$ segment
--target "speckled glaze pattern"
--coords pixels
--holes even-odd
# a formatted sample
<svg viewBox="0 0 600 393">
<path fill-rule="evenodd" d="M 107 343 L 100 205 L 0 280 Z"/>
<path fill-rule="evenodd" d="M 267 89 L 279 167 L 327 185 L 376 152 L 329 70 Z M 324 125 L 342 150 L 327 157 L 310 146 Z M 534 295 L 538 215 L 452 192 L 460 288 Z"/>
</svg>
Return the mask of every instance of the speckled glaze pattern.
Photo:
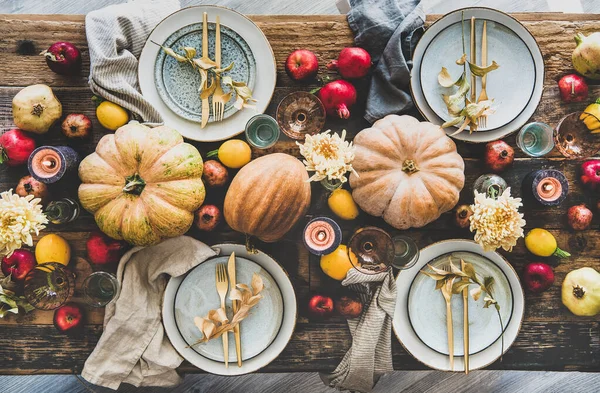
<svg viewBox="0 0 600 393">
<path fill-rule="evenodd" d="M 164 103 L 176 114 L 186 119 L 197 122 L 201 122 L 201 101 L 199 97 L 200 77 L 199 73 L 188 64 L 180 63 L 175 59 L 167 55 L 161 50 L 156 58 L 155 67 L 155 81 L 157 90 Z M 221 64 L 223 68 L 234 62 L 234 68 L 223 75 L 231 76 L 234 81 L 245 82 L 253 91 L 256 77 L 256 62 L 252 51 L 244 39 L 233 30 L 221 24 L 221 41 L 222 59 Z M 202 53 L 202 23 L 195 23 L 184 27 L 176 31 L 167 38 L 163 44 L 180 54 L 184 53 L 182 47 L 194 47 L 197 51 L 196 57 L 200 57 Z M 214 60 L 215 54 L 215 23 L 209 22 L 208 31 L 209 57 Z M 238 112 L 233 105 L 235 101 L 235 94 L 225 106 L 224 119 Z M 209 118 L 209 123 L 214 121 L 212 113 Z M 229 91 L 228 87 L 222 86 L 225 92 Z"/>
<path fill-rule="evenodd" d="M 258 304 L 251 310 L 250 314 L 241 324 L 242 359 L 247 360 L 259 354 L 271 344 L 279 332 L 283 316 L 283 301 L 280 289 L 271 275 L 258 264 L 247 259 L 236 256 L 236 283 L 250 285 L 253 273 L 259 274 L 263 281 L 264 288 L 261 293 L 263 297 Z M 199 316 L 205 317 L 209 310 L 218 308 L 220 304 L 220 299 L 216 290 L 215 277 L 216 263 L 222 263 L 227 264 L 229 256 L 220 256 L 202 263 L 188 273 L 179 287 L 175 299 L 175 320 L 180 333 L 189 346 L 202 338 L 202 334 L 194 324 L 194 317 Z M 193 347 L 196 352 L 202 356 L 220 362 L 224 361 L 222 343 L 219 338 Z M 229 341 L 229 360 L 236 359 L 234 339 L 232 334 Z M 231 302 L 228 295 L 226 300 L 228 317 L 232 316 Z"/>
</svg>

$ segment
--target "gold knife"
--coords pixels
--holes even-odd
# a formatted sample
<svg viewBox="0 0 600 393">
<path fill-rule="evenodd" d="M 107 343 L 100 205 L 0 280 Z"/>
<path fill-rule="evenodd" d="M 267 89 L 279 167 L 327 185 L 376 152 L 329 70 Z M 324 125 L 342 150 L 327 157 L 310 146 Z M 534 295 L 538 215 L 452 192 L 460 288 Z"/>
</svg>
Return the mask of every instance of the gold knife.
<svg viewBox="0 0 600 393">
<path fill-rule="evenodd" d="M 473 65 L 477 63 L 476 54 L 476 47 L 475 26 L 476 22 L 475 17 L 471 17 L 470 34 L 470 61 Z M 475 104 L 476 100 L 476 76 L 471 73 L 471 87 L 470 102 Z"/>
<path fill-rule="evenodd" d="M 208 118 L 210 114 L 209 102 L 209 98 L 210 94 L 207 94 L 208 90 L 207 88 L 208 84 L 208 81 L 205 81 L 202 87 L 202 92 L 200 96 L 202 105 L 201 112 L 201 128 L 204 128 L 208 121 Z M 202 58 L 208 58 L 208 16 L 206 11 L 203 14 L 202 41 Z"/>
<path fill-rule="evenodd" d="M 230 287 L 231 289 L 236 288 L 236 284 L 235 253 L 232 253 L 229 259 L 228 264 L 228 271 Z M 240 336 L 240 328 L 239 323 L 234 329 L 235 344 L 236 348 L 237 361 L 238 367 L 242 367 L 241 341 Z M 238 310 L 238 301 L 234 300 L 233 299 L 232 304 L 233 313 L 235 314 Z"/>
<path fill-rule="evenodd" d="M 469 327 L 468 304 L 468 287 L 465 287 L 462 292 L 463 300 L 463 332 L 464 354 L 464 362 L 465 374 L 469 374 Z M 461 270 L 464 271 L 465 263 L 462 259 L 461 262 Z M 469 282 L 469 277 L 463 277 L 463 282 Z"/>
</svg>

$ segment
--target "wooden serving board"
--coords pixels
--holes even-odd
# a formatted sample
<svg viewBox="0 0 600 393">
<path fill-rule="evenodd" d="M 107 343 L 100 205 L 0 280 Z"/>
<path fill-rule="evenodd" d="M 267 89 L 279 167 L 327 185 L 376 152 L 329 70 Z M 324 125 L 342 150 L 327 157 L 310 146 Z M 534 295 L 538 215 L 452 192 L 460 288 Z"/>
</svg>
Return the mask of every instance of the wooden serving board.
<svg viewBox="0 0 600 393">
<path fill-rule="evenodd" d="M 600 270 L 600 237 L 598 219 L 588 231 L 575 233 L 567 229 L 565 222 L 566 209 L 575 203 L 586 202 L 595 207 L 598 197 L 583 190 L 578 179 L 578 162 L 565 161 L 555 152 L 547 158 L 535 159 L 524 156 L 515 145 L 515 137 L 505 139 L 514 147 L 517 156 L 513 168 L 502 174 L 516 195 L 520 195 L 521 180 L 529 172 L 543 168 L 559 169 L 565 173 L 570 183 L 570 195 L 560 207 L 544 208 L 527 205 L 524 210 L 528 228 L 543 227 L 551 230 L 556 236 L 561 247 L 574 255 L 555 267 L 556 281 L 552 288 L 540 295 L 527 294 L 525 315 L 519 337 L 501 361 L 488 367 L 495 369 L 600 371 L 600 318 L 575 317 L 560 302 L 560 285 L 568 271 L 588 265 Z M 84 156 L 92 152 L 97 142 L 107 131 L 97 122 L 90 92 L 87 86 L 89 63 L 84 26 L 84 16 L 49 15 L 1 15 L 0 24 L 0 120 L 3 131 L 12 128 L 11 98 L 24 86 L 40 83 L 51 85 L 62 103 L 64 113 L 84 113 L 94 121 L 94 139 L 88 143 L 74 144 L 63 137 L 57 126 L 38 139 L 39 144 L 70 144 Z M 328 292 L 341 286 L 320 271 L 318 258 L 309 255 L 300 241 L 300 229 L 296 228 L 277 244 L 257 243 L 257 247 L 274 256 L 287 270 L 294 285 L 300 306 L 297 326 L 292 340 L 282 354 L 263 371 L 330 371 L 338 364 L 351 342 L 345 321 L 338 316 L 324 322 L 308 319 L 305 307 L 310 294 L 319 291 Z M 79 373 L 102 333 L 103 311 L 89 309 L 84 334 L 72 338 L 59 334 L 52 325 L 52 312 L 36 311 L 24 316 L 11 316 L 0 321 L 0 336 L 5 338 L 0 348 L 0 374 L 63 373 Z M 285 73 L 283 63 L 293 49 L 307 48 L 317 53 L 323 74 L 328 73 L 324 65 L 336 56 L 341 48 L 352 45 L 353 37 L 344 16 L 250 16 L 265 33 L 273 48 L 277 62 L 277 88 L 266 113 L 274 115 L 278 103 L 287 93 L 316 87 L 294 82 Z M 563 114 L 584 108 L 585 104 L 564 104 L 560 102 L 556 82 L 562 75 L 572 71 L 570 57 L 575 45 L 573 37 L 576 32 L 589 33 L 600 30 L 600 15 L 560 14 L 515 14 L 537 39 L 545 59 L 546 70 L 543 100 L 532 119 L 554 125 Z M 83 69 L 81 75 L 70 77 L 59 76 L 49 70 L 39 52 L 58 40 L 73 41 L 83 52 Z M 43 233 L 58 232 L 71 243 L 79 283 L 92 269 L 86 261 L 85 240 L 96 227 L 91 216 L 84 212 L 77 221 L 64 227 L 50 227 Z M 457 231 L 448 213 L 423 229 L 405 231 L 422 247 L 439 240 L 451 238 L 473 238 L 468 231 Z M 461 195 L 461 203 L 471 203 L 472 182 L 485 171 L 481 160 L 483 146 L 458 142 L 458 150 L 465 159 L 466 185 Z M 368 124 L 362 119 L 362 102 L 353 111 L 351 119 L 344 121 L 328 121 L 327 127 L 337 131 L 345 128 L 351 137 Z M 206 235 L 191 230 L 190 235 L 210 244 L 221 242 L 244 242 L 244 236 L 222 225 L 218 233 Z M 393 339 L 394 366 L 398 369 L 422 369 L 426 368 L 404 351 L 397 340 Z M 20 177 L 27 174 L 26 168 L 0 169 L 0 192 L 14 187 Z M 310 216 L 329 214 L 322 186 L 314 185 Z M 520 240 L 512 253 L 503 253 L 518 271 L 531 259 Z M 380 220 L 361 215 L 356 221 L 341 223 L 346 237 L 356 227 L 367 224 L 379 225 L 395 233 Z M 267 151 L 254 151 L 255 156 L 275 152 L 283 152 L 299 156 L 295 142 L 283 139 Z M 51 188 L 55 196 L 76 195 L 77 180 L 59 182 Z M 222 205 L 223 193 L 208 191 L 208 201 Z M 203 154 L 217 147 L 215 143 L 195 144 Z M 590 86 L 590 98 L 600 96 L 600 86 Z M 185 372 L 199 372 L 194 366 L 184 363 L 180 369 Z M 365 85 L 358 82 L 359 96 L 364 100 Z M 428 24 L 440 16 L 428 16 Z M 78 289 L 75 301 L 81 295 Z"/>
</svg>

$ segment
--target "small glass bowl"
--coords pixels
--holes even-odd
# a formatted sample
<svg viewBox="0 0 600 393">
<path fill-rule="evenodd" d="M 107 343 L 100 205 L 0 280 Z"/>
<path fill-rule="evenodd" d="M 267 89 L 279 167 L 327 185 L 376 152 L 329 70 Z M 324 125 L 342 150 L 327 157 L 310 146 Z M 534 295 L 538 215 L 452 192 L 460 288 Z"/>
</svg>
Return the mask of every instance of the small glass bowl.
<svg viewBox="0 0 600 393">
<path fill-rule="evenodd" d="M 317 96 L 306 92 L 299 91 L 288 95 L 279 103 L 276 114 L 277 121 L 283 133 L 292 139 L 299 140 L 304 140 L 306 134 L 314 134 L 319 132 L 323 129 L 326 118 L 326 112 L 324 106 Z"/>
<path fill-rule="evenodd" d="M 587 112 L 575 112 L 567 115 L 560 120 L 554 131 L 554 138 L 555 146 L 564 157 L 568 159 L 579 159 L 592 156 L 600 150 L 600 134 L 595 134 L 591 132 L 595 129 L 595 125 L 599 124 L 600 120 L 592 114 Z"/>
<path fill-rule="evenodd" d="M 276 120 L 271 116 L 264 114 L 258 114 L 249 119 L 245 128 L 245 132 L 246 138 L 249 144 L 259 149 L 266 149 L 274 145 L 278 141 L 280 134 L 280 129 Z"/>
</svg>

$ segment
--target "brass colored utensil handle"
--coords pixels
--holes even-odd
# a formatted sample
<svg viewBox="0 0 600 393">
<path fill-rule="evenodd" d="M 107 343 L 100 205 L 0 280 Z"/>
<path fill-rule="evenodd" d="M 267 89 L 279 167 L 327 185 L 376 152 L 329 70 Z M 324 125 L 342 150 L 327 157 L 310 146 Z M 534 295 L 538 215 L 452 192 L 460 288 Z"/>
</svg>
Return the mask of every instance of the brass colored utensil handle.
<svg viewBox="0 0 600 393">
<path fill-rule="evenodd" d="M 462 292 L 463 300 L 463 332 L 464 354 L 464 364 L 465 374 L 469 374 L 469 322 L 468 299 L 468 287 L 465 287 Z M 464 270 L 465 261 L 461 260 L 461 270 Z M 469 278 L 464 276 L 463 281 L 465 282 L 469 282 Z"/>
<path fill-rule="evenodd" d="M 476 21 L 475 17 L 471 17 L 470 34 L 470 62 L 474 64 L 477 62 L 476 57 L 476 44 L 475 27 Z M 473 103 L 476 99 L 476 76 L 471 73 L 471 88 L 470 101 Z"/>
<path fill-rule="evenodd" d="M 482 44 L 481 42 L 482 48 L 481 59 L 482 65 L 481 63 L 482 68 L 487 66 L 487 21 L 484 20 L 483 23 L 482 40 L 481 38 Z M 486 89 L 486 76 L 485 74 L 482 78 L 482 89 Z"/>
<path fill-rule="evenodd" d="M 202 57 L 208 57 L 208 23 L 207 16 L 208 18 L 207 12 L 204 12 L 203 15 L 202 39 Z"/>
<path fill-rule="evenodd" d="M 217 64 L 217 68 L 221 68 L 221 44 L 220 23 L 220 19 L 218 15 L 216 17 L 216 31 L 215 52 L 215 61 Z"/>
<path fill-rule="evenodd" d="M 454 349 L 453 334 L 452 311 L 451 306 L 451 302 L 447 302 L 446 305 L 447 327 L 448 337 L 448 348 L 449 352 L 450 370 L 453 371 L 454 369 Z"/>
<path fill-rule="evenodd" d="M 231 288 L 236 288 L 237 283 L 236 280 L 236 266 L 235 253 L 232 253 L 228 262 L 228 270 L 229 280 Z M 241 341 L 240 332 L 240 327 L 238 323 L 233 329 L 235 341 L 237 361 L 238 367 L 242 367 Z M 238 311 L 239 305 L 238 301 L 234 300 L 232 302 L 232 307 L 234 315 Z M 219 28 L 219 18 L 217 15 L 217 32 Z"/>
</svg>

